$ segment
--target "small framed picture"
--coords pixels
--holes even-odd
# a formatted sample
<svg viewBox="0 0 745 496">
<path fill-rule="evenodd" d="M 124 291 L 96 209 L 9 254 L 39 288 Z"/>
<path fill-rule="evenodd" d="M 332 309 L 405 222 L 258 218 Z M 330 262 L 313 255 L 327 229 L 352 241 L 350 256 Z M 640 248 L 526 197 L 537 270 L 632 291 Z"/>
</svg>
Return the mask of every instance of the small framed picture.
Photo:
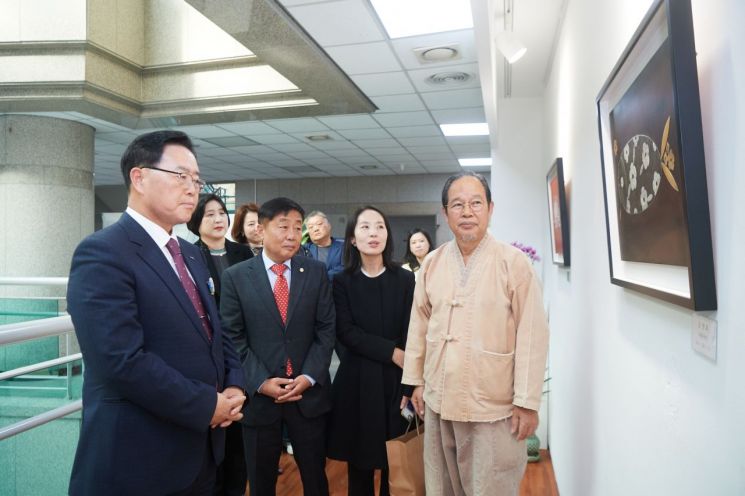
<svg viewBox="0 0 745 496">
<path fill-rule="evenodd" d="M 553 263 L 566 267 L 570 266 L 570 245 L 569 220 L 566 190 L 564 181 L 563 166 L 563 162 L 561 158 L 557 158 L 550 168 L 546 177 L 547 183 L 547 188 L 551 242 L 551 250 Z"/>
</svg>

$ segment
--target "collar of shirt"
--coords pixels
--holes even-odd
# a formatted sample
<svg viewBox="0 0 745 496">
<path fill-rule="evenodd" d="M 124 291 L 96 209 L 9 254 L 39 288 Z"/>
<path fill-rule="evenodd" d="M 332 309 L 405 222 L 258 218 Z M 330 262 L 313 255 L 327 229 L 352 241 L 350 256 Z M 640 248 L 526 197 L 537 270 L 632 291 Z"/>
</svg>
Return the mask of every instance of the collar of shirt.
<svg viewBox="0 0 745 496">
<path fill-rule="evenodd" d="M 178 240 L 175 234 L 170 234 L 161 227 L 146 217 L 128 206 L 125 212 L 136 221 L 147 233 L 161 250 L 175 272 L 178 274 L 173 258 L 167 248 L 166 245 L 170 239 L 175 239 L 178 243 Z"/>
<path fill-rule="evenodd" d="M 262 250 L 262 258 L 270 283 L 272 290 L 274 290 L 274 286 L 278 277 L 270 268 L 276 263 L 267 256 L 266 250 Z M 287 279 L 288 289 L 289 289 L 291 285 L 291 259 L 286 260 L 282 263 L 287 267 L 287 269 L 284 274 L 286 281 Z"/>
</svg>

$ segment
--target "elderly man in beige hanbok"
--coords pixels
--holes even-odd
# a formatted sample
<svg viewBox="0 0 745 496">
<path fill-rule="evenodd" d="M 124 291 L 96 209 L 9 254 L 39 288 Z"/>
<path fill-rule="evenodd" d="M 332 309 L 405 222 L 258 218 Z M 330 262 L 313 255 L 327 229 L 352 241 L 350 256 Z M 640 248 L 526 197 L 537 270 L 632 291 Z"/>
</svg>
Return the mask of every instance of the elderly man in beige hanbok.
<svg viewBox="0 0 745 496">
<path fill-rule="evenodd" d="M 541 288 L 529 261 L 520 250 L 495 240 L 487 231 L 493 205 L 488 185 L 482 175 L 466 172 L 449 178 L 443 190 L 443 209 L 455 238 L 428 255 L 421 267 L 415 291 L 407 342 L 402 383 L 416 386 L 411 399 L 417 412 L 425 418 L 425 480 L 427 496 L 496 496 L 517 495 L 527 460 L 525 440 L 537 428 L 548 342 L 548 328 L 542 304 Z"/>
</svg>

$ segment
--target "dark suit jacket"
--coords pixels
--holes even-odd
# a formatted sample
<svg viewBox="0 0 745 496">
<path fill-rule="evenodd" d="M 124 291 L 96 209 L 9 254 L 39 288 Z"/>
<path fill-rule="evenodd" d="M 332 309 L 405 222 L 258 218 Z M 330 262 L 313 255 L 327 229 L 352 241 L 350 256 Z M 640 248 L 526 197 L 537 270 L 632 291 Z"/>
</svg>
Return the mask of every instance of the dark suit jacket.
<svg viewBox="0 0 745 496">
<path fill-rule="evenodd" d="M 228 266 L 231 266 L 243 261 L 247 260 L 253 257 L 253 252 L 249 246 L 244 245 L 225 239 L 225 247 Z M 215 299 L 219 308 L 221 289 L 221 276 L 209 251 L 209 247 L 200 240 L 197 240 L 195 243 L 201 250 L 209 270 L 210 276 L 213 280 L 215 291 Z"/>
<path fill-rule="evenodd" d="M 224 272 L 222 280 L 223 288 L 220 311 L 225 332 L 232 340 L 241 358 L 250 400 L 244 408 L 244 424 L 254 426 L 271 424 L 280 417 L 282 405 L 276 405 L 272 399 L 256 392 L 267 378 L 285 377 L 285 360 L 288 356 L 292 360 L 295 376 L 306 374 L 315 380 L 316 384 L 304 392 L 297 406 L 305 417 L 315 417 L 328 412 L 331 407 L 329 366 L 335 339 L 335 311 L 325 267 L 322 263 L 303 256 L 292 257 L 291 265 L 290 296 L 288 306 L 287 326 L 283 326 L 263 260 L 260 256 L 231 267 Z"/>
<path fill-rule="evenodd" d="M 334 275 L 344 270 L 344 267 L 342 259 L 343 257 L 344 241 L 332 237 L 326 262 L 326 268 L 328 280 L 332 281 Z M 303 245 L 303 246 L 313 259 L 318 260 L 318 248 L 313 242 L 309 242 Z"/>
<path fill-rule="evenodd" d="M 228 386 L 245 387 L 237 356 L 228 339 L 223 339 L 217 308 L 208 291 L 207 282 L 209 275 L 198 248 L 184 240 L 179 240 L 186 264 L 195 282 L 213 327 L 213 340 L 208 341 L 199 319 L 176 274 L 159 247 L 139 224 L 125 213 L 117 223 L 90 236 L 81 242 L 73 256 L 67 295 L 68 307 L 85 361 L 82 426 L 69 489 L 71 495 L 114 494 L 160 495 L 175 492 L 188 486 L 199 471 L 210 442 L 216 463 L 221 461 L 224 450 L 224 429 L 208 427 L 216 405 L 216 391 Z"/>
</svg>

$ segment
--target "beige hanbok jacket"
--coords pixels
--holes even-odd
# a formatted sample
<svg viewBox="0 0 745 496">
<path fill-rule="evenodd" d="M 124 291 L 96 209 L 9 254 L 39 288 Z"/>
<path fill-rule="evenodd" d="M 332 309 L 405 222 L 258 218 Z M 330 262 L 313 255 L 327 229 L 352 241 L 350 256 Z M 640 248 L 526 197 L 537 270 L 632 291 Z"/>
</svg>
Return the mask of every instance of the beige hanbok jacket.
<svg viewBox="0 0 745 496">
<path fill-rule="evenodd" d="M 541 400 L 548 344 L 548 326 L 543 308 L 541 287 L 528 258 L 518 249 L 498 241 L 487 234 L 464 266 L 456 241 L 448 242 L 428 255 L 419 271 L 408 334 L 402 383 L 412 385 L 424 385 L 424 398 L 427 405 L 445 420 L 477 422 L 501 420 L 512 415 L 512 404 L 537 411 Z"/>
</svg>

